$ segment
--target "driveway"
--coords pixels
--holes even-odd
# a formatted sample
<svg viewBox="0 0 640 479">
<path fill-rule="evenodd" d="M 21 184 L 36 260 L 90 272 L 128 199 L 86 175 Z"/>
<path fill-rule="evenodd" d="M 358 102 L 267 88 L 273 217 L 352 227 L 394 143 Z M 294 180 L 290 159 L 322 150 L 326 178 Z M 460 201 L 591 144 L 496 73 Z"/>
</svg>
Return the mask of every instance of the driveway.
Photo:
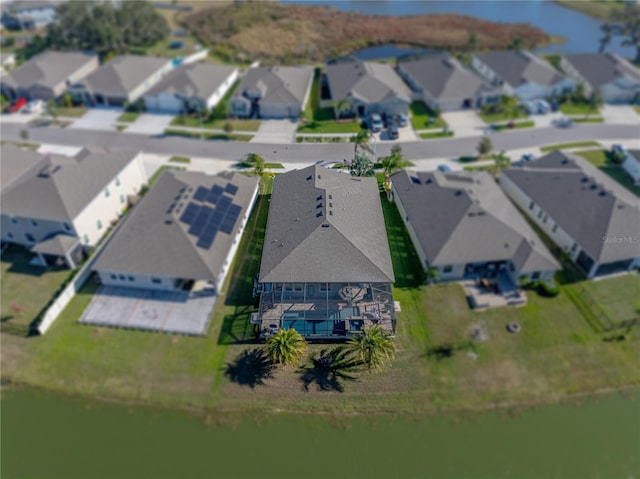
<svg viewBox="0 0 640 479">
<path fill-rule="evenodd" d="M 606 123 L 614 124 L 635 125 L 640 126 L 640 115 L 634 110 L 632 106 L 626 105 L 611 105 L 605 104 L 601 110 L 601 115 L 604 119 Z"/>
<path fill-rule="evenodd" d="M 131 329 L 140 329 L 161 332 L 195 335 L 205 335 L 217 296 L 213 295 L 194 296 L 190 297 L 187 292 L 175 292 L 148 290 L 122 287 L 102 286 L 95 295 L 80 319 L 79 323 L 101 326 Z"/>
<path fill-rule="evenodd" d="M 484 123 L 480 117 L 473 110 L 466 110 L 464 111 L 446 112 L 441 114 L 442 118 L 446 121 L 449 127 L 449 130 L 453 131 L 456 138 L 467 137 L 475 137 L 483 135 L 486 132 L 488 125 Z"/>
<path fill-rule="evenodd" d="M 128 133 L 132 133 L 154 135 L 162 134 L 169 126 L 174 117 L 173 115 L 165 114 L 148 114 L 141 114 L 135 122 L 129 124 L 129 125 L 125 131 Z"/>
<path fill-rule="evenodd" d="M 81 118 L 76 121 L 67 128 L 73 129 L 104 130 L 114 131 L 117 118 L 124 112 L 120 109 L 92 108 Z"/>
<path fill-rule="evenodd" d="M 263 120 L 257 133 L 250 142 L 256 143 L 280 143 L 295 143 L 295 139 L 298 123 L 287 119 L 285 120 Z"/>
</svg>

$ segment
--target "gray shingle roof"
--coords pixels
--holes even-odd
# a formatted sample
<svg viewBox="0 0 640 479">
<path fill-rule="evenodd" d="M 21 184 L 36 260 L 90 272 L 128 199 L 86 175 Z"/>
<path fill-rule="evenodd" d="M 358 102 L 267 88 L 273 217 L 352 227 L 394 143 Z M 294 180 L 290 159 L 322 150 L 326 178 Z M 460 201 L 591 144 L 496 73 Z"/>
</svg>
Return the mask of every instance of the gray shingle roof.
<svg viewBox="0 0 640 479">
<path fill-rule="evenodd" d="M 60 221 L 69 221 L 76 217 L 87 205 L 94 198 L 112 181 L 117 174 L 137 156 L 137 152 L 110 152 L 103 150 L 84 150 L 76 157 L 69 157 L 58 155 L 42 156 L 38 162 L 33 157 L 29 160 L 32 166 L 15 176 L 12 182 L 2 189 L 1 196 L 2 212 L 11 215 Z M 2 166 L 16 162 L 16 151 L 4 145 L 0 149 L 2 156 Z M 18 158 L 24 155 L 20 153 Z"/>
<path fill-rule="evenodd" d="M 407 102 L 411 102 L 409 90 L 403 81 L 397 74 L 390 65 L 370 62 L 363 62 L 357 60 L 333 63 L 326 66 L 326 73 L 333 100 L 339 100 L 351 97 L 357 98 L 366 103 L 377 103 L 395 97 Z"/>
<path fill-rule="evenodd" d="M 165 67 L 171 60 L 166 58 L 152 57 L 133 55 L 124 55 L 122 56 L 117 56 L 101 66 L 94 72 L 87 76 L 82 83 L 86 85 L 89 90 L 115 96 L 124 96 L 128 95 L 136 88 L 141 85 L 151 76 Z"/>
<path fill-rule="evenodd" d="M 260 101 L 265 103 L 276 104 L 299 104 L 302 106 L 314 74 L 313 68 L 308 66 L 298 66 L 294 67 L 282 66 L 265 67 L 251 68 L 247 70 L 240 84 L 234 93 L 232 99 L 242 97 L 247 90 L 251 91 L 260 90 L 262 94 Z"/>
<path fill-rule="evenodd" d="M 32 58 L 24 64 L 18 67 L 2 77 L 2 82 L 7 84 L 15 88 L 27 88 L 37 85 L 41 85 L 53 88 L 60 84 L 65 82 L 78 70 L 88 63 L 95 60 L 96 55 L 94 54 L 79 52 L 69 52 L 47 51 Z M 79 80 L 79 78 L 74 78 L 74 80 Z"/>
<path fill-rule="evenodd" d="M 5 144 L 0 146 L 0 151 L 1 155 L 0 162 L 0 190 L 3 190 L 31 169 L 35 167 L 43 161 L 42 155 L 35 151 L 30 149 L 23 149 L 11 144 Z"/>
<path fill-rule="evenodd" d="M 397 67 L 409 76 L 415 85 L 427 92 L 433 97 L 441 100 L 473 97 L 482 93 L 494 92 L 499 93 L 500 89 L 492 86 L 481 77 L 463 66 L 457 59 L 446 56 L 439 56 L 410 61 L 400 62 Z"/>
<path fill-rule="evenodd" d="M 237 68 L 236 67 L 211 64 L 193 63 L 178 67 L 163 77 L 164 78 L 149 90 L 145 95 L 158 95 L 163 93 L 170 94 L 178 94 L 187 97 L 195 97 L 205 100 L 209 99 Z"/>
<path fill-rule="evenodd" d="M 565 59 L 573 66 L 592 88 L 599 88 L 608 83 L 617 79 L 626 77 L 640 83 L 640 70 L 632 65 L 631 63 L 615 54 L 608 53 L 604 54 L 596 53 L 584 53 L 582 54 L 571 54 L 565 55 Z"/>
<path fill-rule="evenodd" d="M 537 204 L 565 231 L 580 245 L 591 258 L 600 263 L 606 263 L 640 256 L 640 245 L 631 242 L 623 243 L 609 243 L 602 239 L 606 237 L 637 237 L 640 231 L 640 200 L 630 192 L 581 157 L 559 151 L 555 151 L 521 167 L 504 170 L 503 174 L 513 182 Z"/>
<path fill-rule="evenodd" d="M 68 235 L 63 233 L 56 233 L 55 235 L 38 243 L 32 247 L 30 251 L 36 253 L 49 254 L 59 256 L 67 254 L 71 250 L 79 243 L 79 239 L 77 237 Z"/>
<path fill-rule="evenodd" d="M 476 55 L 480 60 L 488 66 L 506 83 L 514 87 L 518 87 L 523 84 L 530 83 L 547 86 L 552 85 L 562 80 L 563 76 L 548 63 L 544 60 L 529 52 L 508 50 L 504 51 L 492 51 L 487 53 Z"/>
<path fill-rule="evenodd" d="M 403 206 L 430 265 L 435 266 L 506 260 L 512 260 L 520 273 L 557 270 L 560 266 L 535 233 L 493 180 L 486 172 L 422 173 L 404 171 L 393 175 L 392 180 L 397 194 L 396 198 Z"/>
<path fill-rule="evenodd" d="M 232 245 L 243 217 L 249 208 L 258 183 L 258 179 L 237 173 L 222 173 L 215 176 L 192 172 L 173 172 L 165 171 L 158 179 L 151 189 L 133 210 L 98 257 L 94 266 L 94 270 L 113 271 L 127 273 L 200 280 L 216 280 Z M 182 216 L 190 203 L 212 206 L 212 204 L 194 199 L 193 195 L 202 187 L 209 189 L 215 185 L 225 188 L 230 183 L 237 186 L 238 190 L 231 196 L 233 203 L 241 208 L 231 234 L 218 231 L 209 249 L 198 246 L 198 237 L 189 233 L 190 225 L 184 222 Z"/>
<path fill-rule="evenodd" d="M 309 167 L 279 175 L 275 178 L 260 269 L 260 282 L 394 282 L 394 277 L 384 220 L 375 178 L 354 178 L 349 175 L 314 165 Z"/>
</svg>

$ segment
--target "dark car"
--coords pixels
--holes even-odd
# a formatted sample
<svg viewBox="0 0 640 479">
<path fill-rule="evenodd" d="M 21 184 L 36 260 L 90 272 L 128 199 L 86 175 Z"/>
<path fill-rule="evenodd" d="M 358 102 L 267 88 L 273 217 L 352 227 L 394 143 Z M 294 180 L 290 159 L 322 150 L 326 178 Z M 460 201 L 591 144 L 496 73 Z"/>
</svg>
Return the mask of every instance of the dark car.
<svg viewBox="0 0 640 479">
<path fill-rule="evenodd" d="M 399 138 L 399 133 L 397 125 L 393 123 L 389 125 L 388 130 L 388 136 L 390 140 L 394 140 Z"/>
</svg>

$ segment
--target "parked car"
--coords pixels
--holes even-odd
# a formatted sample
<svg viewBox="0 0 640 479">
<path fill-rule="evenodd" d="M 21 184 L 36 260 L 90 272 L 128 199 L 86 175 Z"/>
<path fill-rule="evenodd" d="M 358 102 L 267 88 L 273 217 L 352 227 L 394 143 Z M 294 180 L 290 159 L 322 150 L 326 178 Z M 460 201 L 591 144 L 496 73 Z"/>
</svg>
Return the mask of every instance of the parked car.
<svg viewBox="0 0 640 479">
<path fill-rule="evenodd" d="M 39 113 L 43 110 L 44 106 L 44 102 L 41 100 L 34 100 L 29 102 L 28 102 L 22 110 L 22 113 L 30 114 L 33 113 Z"/>
<path fill-rule="evenodd" d="M 557 127 L 564 128 L 568 128 L 572 126 L 573 126 L 573 120 L 567 117 L 562 117 L 555 120 L 554 123 Z"/>
<path fill-rule="evenodd" d="M 399 138 L 399 134 L 398 127 L 395 123 L 390 123 L 388 127 L 388 137 L 390 140 L 394 140 Z"/>
<path fill-rule="evenodd" d="M 27 101 L 25 98 L 21 97 L 11 102 L 9 106 L 6 108 L 5 112 L 8 113 L 14 113 L 18 112 L 24 108 L 27 103 Z"/>
<path fill-rule="evenodd" d="M 556 100 L 552 100 L 548 103 L 550 103 L 552 113 L 553 112 L 555 112 L 559 111 L 559 102 Z"/>
<path fill-rule="evenodd" d="M 401 114 L 397 116 L 397 122 L 400 127 L 403 127 L 407 126 L 408 122 L 408 116 L 405 114 Z"/>
<path fill-rule="evenodd" d="M 528 102 L 523 102 L 521 105 L 524 110 L 529 114 L 534 114 L 538 113 L 538 109 L 536 104 L 532 101 L 526 101 Z"/>
<path fill-rule="evenodd" d="M 627 148 L 623 145 L 618 144 L 614 144 L 611 148 L 611 152 L 614 154 L 624 155 L 626 156 L 628 152 Z"/>
<path fill-rule="evenodd" d="M 538 113 L 542 114 L 546 114 L 550 112 L 551 111 L 551 107 L 549 103 L 544 100 L 539 99 L 534 102 Z"/>
<path fill-rule="evenodd" d="M 528 153 L 521 155 L 521 161 L 525 162 L 534 160 L 535 158 L 533 154 Z"/>
<path fill-rule="evenodd" d="M 451 168 L 449 166 L 445 164 L 440 164 L 442 165 L 438 165 L 437 170 L 443 172 L 451 172 Z"/>
<path fill-rule="evenodd" d="M 383 129 L 383 124 L 381 116 L 378 114 L 372 114 L 370 118 L 370 128 L 372 132 L 379 132 Z"/>
</svg>

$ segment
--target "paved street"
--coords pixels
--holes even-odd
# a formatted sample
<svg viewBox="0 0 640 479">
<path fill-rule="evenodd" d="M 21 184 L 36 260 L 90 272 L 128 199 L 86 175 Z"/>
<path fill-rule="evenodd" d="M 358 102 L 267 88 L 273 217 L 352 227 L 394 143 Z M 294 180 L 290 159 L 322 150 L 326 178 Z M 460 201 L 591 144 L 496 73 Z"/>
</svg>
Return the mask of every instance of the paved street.
<svg viewBox="0 0 640 479">
<path fill-rule="evenodd" d="M 249 153 L 261 154 L 267 161 L 302 163 L 314 163 L 318 161 L 340 161 L 353 153 L 353 145 L 348 143 L 324 144 L 270 144 L 198 140 L 175 137 L 160 138 L 141 135 L 115 132 L 84 130 L 80 136 L 77 131 L 53 126 L 28 128 L 31 142 L 61 145 L 86 146 L 101 146 L 113 149 L 133 149 L 158 154 L 209 158 L 233 161 L 240 161 Z M 492 134 L 492 139 L 494 151 L 533 147 L 540 145 L 592 140 L 637 140 L 640 149 L 639 128 L 634 125 L 583 124 L 566 129 L 552 128 L 529 129 Z M 408 159 L 448 158 L 476 154 L 476 147 L 480 137 L 475 137 L 409 142 L 402 143 L 403 154 Z M 21 141 L 20 132 L 25 125 L 2 123 L 0 127 L 0 137 L 4 140 Z M 389 154 L 392 143 L 379 142 L 377 146 L 378 156 Z"/>
</svg>

